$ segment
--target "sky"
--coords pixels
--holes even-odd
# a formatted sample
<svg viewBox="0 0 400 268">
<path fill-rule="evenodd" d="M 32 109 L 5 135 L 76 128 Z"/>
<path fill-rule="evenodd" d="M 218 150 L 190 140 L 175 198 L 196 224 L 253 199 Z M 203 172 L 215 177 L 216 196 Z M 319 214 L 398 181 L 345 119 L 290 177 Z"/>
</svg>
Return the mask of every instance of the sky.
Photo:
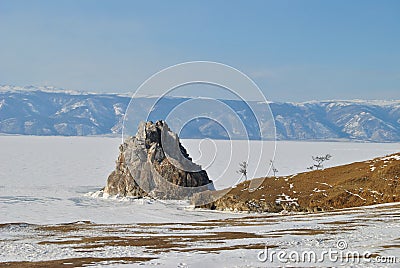
<svg viewBox="0 0 400 268">
<path fill-rule="evenodd" d="M 297 101 L 339 99 L 400 99 L 400 1 L 337 0 L 333 1 L 219 1 L 189 1 L 57 0 L 37 1 L 0 0 L 0 84 L 23 86 L 33 85 L 40 86 L 46 85 L 76 90 L 113 93 L 133 92 L 151 75 L 169 66 L 188 61 L 214 61 L 229 65 L 243 72 L 256 82 L 268 100 L 277 101 Z"/>
</svg>

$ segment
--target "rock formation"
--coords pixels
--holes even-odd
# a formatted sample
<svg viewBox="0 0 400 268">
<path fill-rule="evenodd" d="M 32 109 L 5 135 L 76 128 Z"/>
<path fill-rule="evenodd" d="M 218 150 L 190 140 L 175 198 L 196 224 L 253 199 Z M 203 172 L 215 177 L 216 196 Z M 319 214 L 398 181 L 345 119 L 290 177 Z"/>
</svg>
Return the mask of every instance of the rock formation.
<svg viewBox="0 0 400 268">
<path fill-rule="evenodd" d="M 104 194 L 137 197 L 141 197 L 148 196 L 165 199 L 183 199 L 191 197 L 194 193 L 198 193 L 207 190 L 214 190 L 213 182 L 208 177 L 206 171 L 202 170 L 200 166 L 193 163 L 186 150 L 181 144 L 177 135 L 170 130 L 164 121 L 158 121 L 155 123 L 151 122 L 141 122 L 136 135 L 125 140 L 119 148 L 120 150 L 115 170 L 109 175 L 107 185 L 104 190 Z"/>
</svg>

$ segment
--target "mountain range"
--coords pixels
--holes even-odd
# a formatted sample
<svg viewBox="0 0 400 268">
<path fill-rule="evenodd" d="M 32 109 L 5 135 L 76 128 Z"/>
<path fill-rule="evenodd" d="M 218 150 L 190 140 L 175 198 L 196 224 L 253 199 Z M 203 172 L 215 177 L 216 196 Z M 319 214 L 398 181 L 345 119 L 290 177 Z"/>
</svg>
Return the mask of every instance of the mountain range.
<svg viewBox="0 0 400 268">
<path fill-rule="evenodd" d="M 20 87 L 4 85 L 0 87 L 0 133 L 7 134 L 36 135 L 52 135 L 75 136 L 121 134 L 125 112 L 131 99 L 129 95 L 113 94 L 89 93 L 60 90 L 50 87 Z M 331 101 L 313 101 L 297 103 L 293 102 L 273 102 L 269 103 L 275 123 L 277 140 L 349 140 L 379 142 L 400 142 L 400 100 L 390 101 L 371 101 L 355 100 L 345 101 L 333 100 Z M 245 102 L 238 100 L 218 100 L 231 108 L 244 124 L 250 139 L 273 138 L 269 130 L 262 136 L 264 130 L 273 127 L 272 117 L 267 116 L 260 118 L 260 128 L 252 118 L 252 109 L 256 110 L 258 114 L 271 114 L 266 105 L 259 105 L 255 102 Z M 199 138 L 228 139 L 227 130 L 220 124 L 203 116 L 189 122 L 180 132 L 181 138 Z M 191 99 L 184 97 L 165 97 L 154 106 L 148 119 L 153 120 L 165 120 L 174 108 Z M 230 115 L 222 112 L 216 115 L 211 103 L 207 108 L 212 116 L 222 122 L 230 122 L 234 125 Z M 156 97 L 137 97 L 134 104 L 139 107 L 148 105 L 154 102 Z M 175 110 L 175 118 L 185 117 L 185 110 Z M 237 139 L 245 138 L 238 134 Z"/>
</svg>

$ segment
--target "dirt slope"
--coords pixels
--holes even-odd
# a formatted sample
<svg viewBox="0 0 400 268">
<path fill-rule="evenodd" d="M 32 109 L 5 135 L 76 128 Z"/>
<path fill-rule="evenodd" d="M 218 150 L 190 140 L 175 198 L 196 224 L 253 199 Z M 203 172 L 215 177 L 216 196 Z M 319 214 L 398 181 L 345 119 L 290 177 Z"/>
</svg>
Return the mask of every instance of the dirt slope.
<svg viewBox="0 0 400 268">
<path fill-rule="evenodd" d="M 229 190 L 221 198 L 206 205 L 196 205 L 204 204 L 206 200 L 212 200 L 219 192 L 209 192 L 196 195 L 191 202 L 197 207 L 221 210 L 265 212 L 278 212 L 283 210 L 292 211 L 322 211 L 392 202 L 400 202 L 400 186 L 399 182 L 400 172 L 400 153 L 399 153 L 367 161 L 302 173 L 284 177 L 274 177 L 260 178 L 244 182 Z"/>
</svg>

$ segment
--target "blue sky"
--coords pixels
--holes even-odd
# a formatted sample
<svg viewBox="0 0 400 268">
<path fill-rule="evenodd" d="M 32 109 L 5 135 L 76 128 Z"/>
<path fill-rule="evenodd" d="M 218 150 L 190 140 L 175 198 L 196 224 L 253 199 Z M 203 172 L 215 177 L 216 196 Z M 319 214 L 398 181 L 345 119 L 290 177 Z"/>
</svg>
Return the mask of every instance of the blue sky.
<svg viewBox="0 0 400 268">
<path fill-rule="evenodd" d="M 332 99 L 400 99 L 400 1 L 232 1 L 135 1 L 75 0 L 39 1 L 0 0 L 0 84 L 27 85 L 49 85 L 71 89 L 104 92 L 124 92 L 133 91 L 152 74 L 166 67 L 185 61 L 206 60 L 221 62 L 237 68 L 250 76 L 260 87 L 268 99 L 279 101 L 296 101 Z"/>
</svg>

